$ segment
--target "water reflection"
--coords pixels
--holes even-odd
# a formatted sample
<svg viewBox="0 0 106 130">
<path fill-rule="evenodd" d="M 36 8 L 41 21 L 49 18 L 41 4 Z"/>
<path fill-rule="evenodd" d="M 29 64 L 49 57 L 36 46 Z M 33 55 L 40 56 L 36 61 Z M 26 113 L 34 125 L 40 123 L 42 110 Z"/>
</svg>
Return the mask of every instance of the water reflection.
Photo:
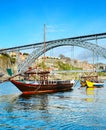
<svg viewBox="0 0 106 130">
<path fill-rule="evenodd" d="M 65 93 L 64 92 L 60 92 L 58 93 L 50 94 L 34 95 L 26 95 L 18 94 L 2 95 L 0 98 L 0 103 L 2 110 L 7 112 L 10 113 L 16 111 L 22 111 L 20 110 L 29 111 L 46 111 L 44 112 L 48 113 L 48 110 L 55 108 L 56 110 L 57 108 L 61 109 L 65 108 L 67 105 L 67 103 L 65 107 L 63 100 L 64 102 L 64 99 L 69 99 L 67 98 L 71 99 L 71 97 L 69 97 L 65 96 Z M 57 104 L 59 103 L 60 100 L 62 103 L 61 105 Z M 72 91 L 71 89 L 70 93 Z M 51 106 L 52 104 L 52 108 Z"/>
<path fill-rule="evenodd" d="M 87 96 L 86 101 L 89 102 L 93 102 L 94 100 L 94 88 L 86 88 L 86 94 Z"/>
<path fill-rule="evenodd" d="M 15 110 L 47 110 L 48 108 L 48 95 L 31 95 L 27 96 L 21 95 L 4 95 L 0 97 L 0 104 L 2 104 L 3 109 L 8 112 L 11 112 Z"/>
<path fill-rule="evenodd" d="M 94 88 L 86 88 L 86 94 L 89 95 L 94 95 Z"/>
<path fill-rule="evenodd" d="M 30 108 L 32 110 L 47 110 L 48 104 L 48 95 L 46 94 L 42 95 L 20 95 L 17 101 L 18 103 L 24 107 L 24 109 L 29 109 Z"/>
</svg>

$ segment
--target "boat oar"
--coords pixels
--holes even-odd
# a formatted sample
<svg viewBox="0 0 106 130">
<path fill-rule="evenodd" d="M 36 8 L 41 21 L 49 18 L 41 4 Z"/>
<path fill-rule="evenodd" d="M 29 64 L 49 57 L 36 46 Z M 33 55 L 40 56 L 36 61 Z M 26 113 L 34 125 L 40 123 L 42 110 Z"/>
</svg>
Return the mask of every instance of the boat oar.
<svg viewBox="0 0 106 130">
<path fill-rule="evenodd" d="M 22 75 L 24 72 L 24 74 L 37 68 L 33 68 L 31 69 L 26 70 L 28 71 L 18 73 L 14 75 L 9 77 L 1 82 L 2 83 L 8 81 L 9 81 L 13 78 L 17 76 Z"/>
<path fill-rule="evenodd" d="M 11 81 L 9 80 L 19 75 L 21 74 L 17 74 L 12 76 L 11 76 L 6 79 L 2 80 L 1 84 L 2 83 L 7 81 Z"/>
</svg>

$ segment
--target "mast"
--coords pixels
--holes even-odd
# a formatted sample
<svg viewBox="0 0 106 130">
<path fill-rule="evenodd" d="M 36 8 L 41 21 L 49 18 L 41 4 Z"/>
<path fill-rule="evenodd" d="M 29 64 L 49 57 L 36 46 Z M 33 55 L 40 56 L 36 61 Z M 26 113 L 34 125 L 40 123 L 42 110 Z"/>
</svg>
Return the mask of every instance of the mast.
<svg viewBox="0 0 106 130">
<path fill-rule="evenodd" d="M 44 23 L 44 62 L 45 64 L 45 59 L 46 59 L 45 55 L 46 49 L 46 25 Z"/>
<path fill-rule="evenodd" d="M 98 64 L 99 58 L 97 53 L 97 64 L 96 62 L 97 66 L 96 64 L 96 70 L 100 69 L 99 68 L 99 62 Z M 97 37 L 96 35 L 96 44 L 98 47 Z"/>
<path fill-rule="evenodd" d="M 93 72 L 95 73 L 97 69 L 97 67 L 95 63 L 95 53 L 93 49 Z M 96 72 L 96 74 L 97 74 L 97 73 Z"/>
</svg>

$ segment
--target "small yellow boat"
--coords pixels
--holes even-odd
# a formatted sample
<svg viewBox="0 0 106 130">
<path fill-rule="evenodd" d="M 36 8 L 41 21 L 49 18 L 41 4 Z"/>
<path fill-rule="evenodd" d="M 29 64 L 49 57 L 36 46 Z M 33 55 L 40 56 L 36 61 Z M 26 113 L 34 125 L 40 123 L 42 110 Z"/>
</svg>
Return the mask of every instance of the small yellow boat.
<svg viewBox="0 0 106 130">
<path fill-rule="evenodd" d="M 93 84 L 94 83 L 86 80 L 86 84 L 88 88 L 90 88 L 94 87 Z"/>
<path fill-rule="evenodd" d="M 86 85 L 86 81 L 80 81 L 81 87 L 85 87 Z"/>
<path fill-rule="evenodd" d="M 93 88 L 94 87 L 99 88 L 104 86 L 104 83 L 99 82 L 101 83 L 97 83 L 86 80 L 86 86 L 89 88 Z"/>
<path fill-rule="evenodd" d="M 89 88 L 95 87 L 99 88 L 104 86 L 104 82 L 103 82 L 99 80 L 98 81 L 98 76 L 94 75 L 96 76 L 82 76 L 80 81 L 81 87 L 86 87 L 87 86 Z"/>
</svg>

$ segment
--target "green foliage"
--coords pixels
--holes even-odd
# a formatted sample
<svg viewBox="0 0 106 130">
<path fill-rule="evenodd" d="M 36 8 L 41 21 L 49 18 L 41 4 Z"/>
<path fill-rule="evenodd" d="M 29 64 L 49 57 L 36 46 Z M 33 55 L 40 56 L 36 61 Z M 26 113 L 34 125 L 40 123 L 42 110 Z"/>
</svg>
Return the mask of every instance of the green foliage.
<svg viewBox="0 0 106 130">
<path fill-rule="evenodd" d="M 74 70 L 82 70 L 82 68 L 78 68 L 73 66 L 72 67 L 71 69 Z"/>
<path fill-rule="evenodd" d="M 10 56 L 7 54 L 2 53 L 0 56 L 0 65 L 3 71 L 7 68 L 9 68 L 11 65 Z"/>
<path fill-rule="evenodd" d="M 11 56 L 6 53 L 2 53 L 1 56 L 1 60 L 2 58 L 3 62 L 7 62 L 7 64 L 11 64 L 9 63 L 14 64 L 16 62 L 16 58 L 12 57 L 9 57 Z"/>
<path fill-rule="evenodd" d="M 2 53 L 1 55 L 5 57 L 10 58 L 10 56 L 6 53 Z"/>
<path fill-rule="evenodd" d="M 38 63 L 38 66 L 44 69 L 48 68 L 47 67 L 44 62 L 43 60 L 39 65 Z"/>
<path fill-rule="evenodd" d="M 10 62 L 11 60 L 11 64 L 15 64 L 16 60 L 16 58 L 11 57 Z"/>
<path fill-rule="evenodd" d="M 57 66 L 59 70 L 70 70 L 71 68 L 71 67 L 68 63 L 64 63 L 60 61 L 57 61 Z"/>
<path fill-rule="evenodd" d="M 98 72 L 98 76 L 106 76 L 106 72 Z"/>
<path fill-rule="evenodd" d="M 58 70 L 82 70 L 82 68 L 78 68 L 71 65 L 67 63 L 63 63 L 62 61 L 58 61 L 56 62 Z"/>
<path fill-rule="evenodd" d="M 26 56 L 30 54 L 26 53 L 23 53 L 23 55 L 27 55 Z"/>
</svg>

